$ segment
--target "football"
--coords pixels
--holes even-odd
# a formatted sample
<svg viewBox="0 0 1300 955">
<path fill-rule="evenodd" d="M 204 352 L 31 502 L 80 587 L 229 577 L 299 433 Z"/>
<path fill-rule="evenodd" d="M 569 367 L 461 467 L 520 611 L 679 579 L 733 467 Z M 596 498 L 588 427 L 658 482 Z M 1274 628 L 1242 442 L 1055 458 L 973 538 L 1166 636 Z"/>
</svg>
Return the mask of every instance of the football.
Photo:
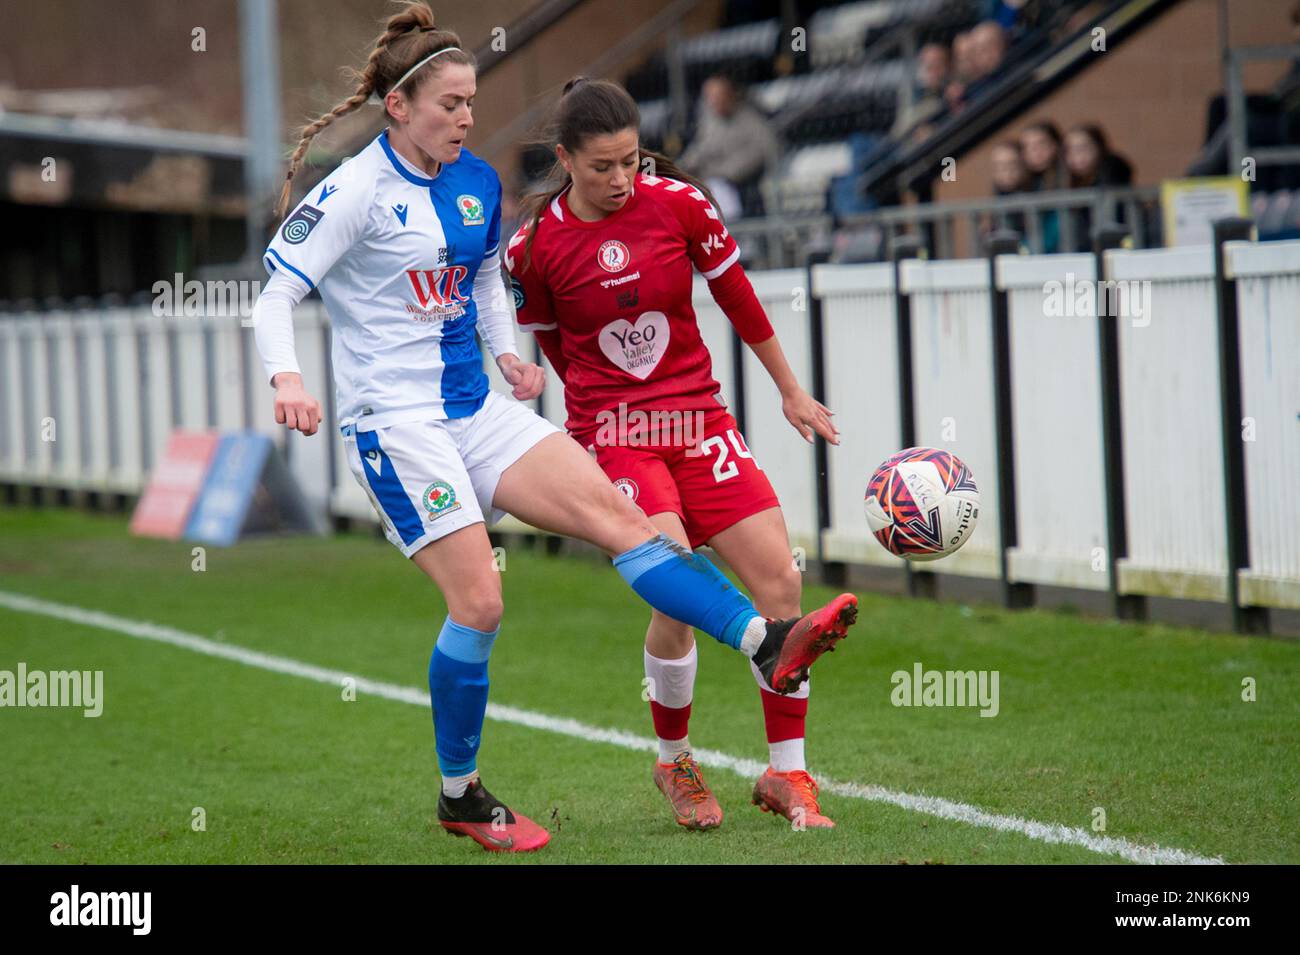
<svg viewBox="0 0 1300 955">
<path fill-rule="evenodd" d="M 892 455 L 875 470 L 866 488 L 865 513 L 871 531 L 884 547 L 895 555 L 916 561 L 936 560 L 957 551 L 972 534 L 979 516 L 980 498 L 978 488 L 969 468 L 952 453 L 932 448 L 910 448 Z"/>
</svg>

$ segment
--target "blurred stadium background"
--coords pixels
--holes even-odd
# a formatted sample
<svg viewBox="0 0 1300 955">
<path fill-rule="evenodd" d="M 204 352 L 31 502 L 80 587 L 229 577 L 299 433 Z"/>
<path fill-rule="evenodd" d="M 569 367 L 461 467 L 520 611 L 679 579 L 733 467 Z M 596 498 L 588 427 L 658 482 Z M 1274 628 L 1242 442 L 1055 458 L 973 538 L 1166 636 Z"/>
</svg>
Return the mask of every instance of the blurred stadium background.
<svg viewBox="0 0 1300 955">
<path fill-rule="evenodd" d="M 921 442 L 952 447 L 973 466 L 985 495 L 986 515 L 971 546 L 937 568 L 962 581 L 995 581 L 1007 603 L 1026 602 L 1034 585 L 1105 594 L 1116 613 L 1141 616 L 1154 598 L 1179 597 L 1220 604 L 1191 619 L 1246 630 L 1290 626 L 1300 601 L 1300 349 L 1296 238 L 1300 236 L 1300 5 L 1278 0 L 1030 0 L 549 2 L 455 6 L 440 13 L 475 48 L 481 65 L 473 149 L 498 167 L 511 200 L 547 169 L 548 151 L 532 141 L 564 81 L 578 73 L 621 79 L 641 102 L 645 142 L 673 153 L 717 187 L 750 269 L 802 379 L 821 391 L 851 432 L 842 449 L 806 449 L 786 427 L 753 362 L 706 294 L 697 304 L 720 382 L 785 501 L 793 537 L 808 558 L 841 578 L 885 568 L 884 586 L 900 586 L 898 564 L 866 536 L 859 503 L 866 475 L 895 448 Z M 6 497 L 129 505 L 141 492 L 174 429 L 251 429 L 275 436 L 317 527 L 374 517 L 342 459 L 339 441 L 278 434 L 248 331 L 237 322 L 255 300 L 270 209 L 296 129 L 351 92 L 341 66 L 361 62 L 386 8 L 363 2 L 64 3 L 13 10 L 0 53 L 0 201 L 7 227 L 0 239 L 0 476 Z M 1100 278 L 1149 292 L 1148 315 L 1045 317 L 1047 293 L 1058 282 L 1068 297 Z M 371 105 L 338 121 L 315 141 L 297 194 L 378 132 L 383 113 Z M 300 353 L 323 401 L 328 402 L 328 322 L 314 299 L 298 311 Z M 1245 240 L 1216 255 L 1209 223 L 1231 214 L 1248 217 L 1221 236 Z M 52 50 L 24 42 L 50 17 L 60 26 Z M 562 395 L 551 386 L 538 410 L 562 423 Z M 934 575 L 907 573 L 910 590 L 932 592 Z"/>
<path fill-rule="evenodd" d="M 547 149 L 530 142 L 565 81 L 578 73 L 621 80 L 642 106 L 642 137 L 715 185 L 753 280 L 801 380 L 837 412 L 843 447 L 807 446 L 787 426 L 760 370 L 700 285 L 695 304 L 723 391 L 782 498 L 797 554 L 817 582 L 889 593 L 989 601 L 1010 609 L 1067 605 L 1066 617 L 1001 614 L 969 621 L 970 609 L 878 598 L 907 662 L 961 649 L 1004 668 L 1036 634 L 1082 655 L 1133 652 L 1124 673 L 1179 672 L 1151 701 L 1072 710 L 1077 726 L 1145 720 L 1194 751 L 1210 673 L 1296 672 L 1293 644 L 1194 635 L 1139 623 L 1154 618 L 1225 631 L 1300 634 L 1300 3 L 1274 0 L 485 0 L 432 6 L 475 52 L 481 68 L 470 149 L 496 166 L 512 201 L 549 166 Z M 162 569 L 191 548 L 128 539 L 125 523 L 177 434 L 264 434 L 284 467 L 252 501 L 251 529 L 371 530 L 375 514 L 349 472 L 334 426 L 309 439 L 277 428 L 247 319 L 287 155 L 299 128 L 353 91 L 339 67 L 361 64 L 389 8 L 376 0 L 53 0 L 5 6 L 0 72 L 0 590 L 168 622 L 210 635 L 259 577 L 296 560 L 292 546 L 250 540 L 231 553 L 240 575 L 204 597 Z M 893 450 L 915 444 L 948 447 L 973 467 L 985 504 L 977 534 L 956 556 L 923 568 L 903 565 L 870 539 L 860 505 L 867 476 Z M 1274 748 L 1219 756 L 1251 771 L 1207 796 L 1207 813 L 1248 805 L 1250 837 L 1192 818 L 1199 777 L 1182 780 L 1189 798 L 1131 831 L 1214 855 L 1240 843 L 1242 858 L 1296 861 L 1295 830 L 1273 798 L 1295 790 L 1295 692 L 1250 728 Z M 961 798 L 1083 825 L 1087 817 L 973 770 L 980 743 L 949 739 L 938 723 L 908 739 L 935 755 L 934 792 L 968 769 L 977 775 Z M 555 576 L 537 595 L 573 595 L 534 626 L 542 640 L 584 596 L 582 565 L 530 556 L 568 547 L 507 520 L 495 539 L 516 544 L 529 573 Z M 342 118 L 314 141 L 295 197 L 382 129 L 382 109 L 373 105 Z M 304 379 L 332 415 L 328 320 L 314 295 L 295 314 Z M 299 574 L 337 559 L 344 568 L 398 568 L 386 544 L 346 536 L 305 543 Z M 303 657 L 311 648 L 253 632 L 281 624 L 328 635 L 331 609 L 311 621 L 282 621 L 269 591 L 244 607 L 244 643 Z M 1064 657 L 1043 677 L 1042 700 L 1113 691 L 1113 672 Z M 1098 748 L 1090 771 L 1128 775 L 1161 762 L 1154 750 Z M 621 635 L 587 613 L 583 625 L 608 634 L 635 685 L 637 610 Z M 14 625 L 7 662 L 41 645 L 41 624 L 3 610 L 0 625 Z M 335 665 L 415 684 L 420 673 L 340 650 Z M 505 660 L 517 700 L 548 704 L 521 661 Z M 638 727 L 639 702 L 597 703 L 605 722 Z M 1122 290 L 1110 315 L 1072 304 L 1101 286 Z M 875 774 L 905 788 L 920 777 L 903 756 Z M 980 846 L 959 841 L 909 851 L 979 859 Z M 1172 777 L 1155 775 L 1128 793 L 1155 806 Z M 14 843 L 14 858 L 40 857 L 41 823 Z M 562 396 L 552 380 L 537 410 L 562 424 Z M 998 847 L 988 860 L 1069 860 Z M 1135 623 L 1079 623 L 1069 606 Z M 850 749 L 834 764 L 844 779 L 861 775 Z M 1010 737 L 987 761 L 1015 758 Z M 428 587 L 412 579 L 393 606 Z M 191 858 L 131 850 L 132 859 Z M 828 698 L 826 713 L 857 712 Z"/>
</svg>

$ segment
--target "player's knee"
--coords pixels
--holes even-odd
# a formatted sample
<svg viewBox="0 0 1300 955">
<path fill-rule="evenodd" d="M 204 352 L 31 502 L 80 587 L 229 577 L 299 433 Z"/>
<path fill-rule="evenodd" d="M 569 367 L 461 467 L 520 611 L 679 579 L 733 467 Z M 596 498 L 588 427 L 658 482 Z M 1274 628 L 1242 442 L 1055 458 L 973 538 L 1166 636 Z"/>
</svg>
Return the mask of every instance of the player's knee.
<svg viewBox="0 0 1300 955">
<path fill-rule="evenodd" d="M 457 594 L 454 599 L 449 599 L 449 609 L 452 619 L 463 626 L 482 631 L 489 632 L 496 630 L 500 625 L 504 611 L 504 605 L 499 587 L 480 585 Z"/>
<path fill-rule="evenodd" d="M 756 608 L 766 616 L 787 617 L 795 615 L 799 608 L 802 590 L 802 576 L 791 560 L 774 567 L 752 589 Z"/>
<path fill-rule="evenodd" d="M 656 612 L 652 615 L 651 634 L 647 644 L 652 644 L 650 648 L 653 655 L 666 659 L 678 659 L 687 655 L 694 643 L 694 631 L 691 626 L 675 619 Z"/>
<path fill-rule="evenodd" d="M 586 526 L 592 531 L 592 542 L 610 551 L 617 553 L 659 533 L 640 508 L 611 484 L 605 483 L 588 494 L 584 494 L 580 505 L 583 509 Z"/>
</svg>

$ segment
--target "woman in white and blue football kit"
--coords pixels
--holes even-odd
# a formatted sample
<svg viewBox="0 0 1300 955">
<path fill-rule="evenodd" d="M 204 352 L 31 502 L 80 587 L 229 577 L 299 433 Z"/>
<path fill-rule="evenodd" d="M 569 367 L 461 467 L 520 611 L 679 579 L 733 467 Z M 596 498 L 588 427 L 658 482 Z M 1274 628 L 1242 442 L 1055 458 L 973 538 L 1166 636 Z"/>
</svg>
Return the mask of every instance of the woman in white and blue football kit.
<svg viewBox="0 0 1300 955">
<path fill-rule="evenodd" d="M 498 852 L 538 849 L 550 839 L 546 830 L 497 801 L 478 781 L 476 763 L 488 693 L 487 662 L 503 613 L 499 574 L 494 572 L 484 515 L 510 513 L 533 526 L 589 541 L 612 555 L 618 572 L 653 608 L 692 625 L 747 655 L 773 680 L 799 676 L 852 624 L 857 608 L 844 599 L 796 620 L 768 621 L 711 564 L 660 533 L 577 443 L 522 404 L 543 390 L 543 369 L 519 359 L 499 261 L 500 181 L 492 168 L 465 149 L 475 91 L 474 61 L 452 33 L 436 29 L 429 7 L 413 2 L 387 22 L 353 96 L 306 128 L 290 165 L 290 182 L 315 133 L 375 95 L 383 101 L 391 126 L 329 175 L 287 216 L 265 253 L 270 276 L 254 310 L 255 338 L 275 394 L 276 421 L 309 435 L 318 429 L 321 406 L 305 389 L 293 349 L 292 308 L 317 287 L 334 328 L 332 357 L 342 438 L 353 474 L 375 505 L 389 540 L 437 584 L 449 607 L 429 663 L 429 681 L 442 786 L 437 811 L 441 826 Z M 518 402 L 490 391 L 477 336 L 482 336 Z M 279 208 L 283 217 L 289 194 L 288 181 Z"/>
</svg>

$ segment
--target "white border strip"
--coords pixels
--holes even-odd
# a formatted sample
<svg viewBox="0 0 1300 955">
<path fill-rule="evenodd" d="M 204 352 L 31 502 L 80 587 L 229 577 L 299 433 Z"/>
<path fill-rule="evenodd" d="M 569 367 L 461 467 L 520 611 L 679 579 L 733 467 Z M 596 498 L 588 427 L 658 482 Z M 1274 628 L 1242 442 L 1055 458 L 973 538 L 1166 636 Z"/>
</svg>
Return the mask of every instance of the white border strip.
<svg viewBox="0 0 1300 955">
<path fill-rule="evenodd" d="M 336 686 L 346 678 L 354 679 L 357 690 L 381 698 L 428 708 L 431 700 L 425 691 L 374 680 L 212 640 L 169 627 L 34 598 L 0 590 L 0 605 L 12 610 L 64 620 L 166 644 L 242 664 Z M 823 779 L 820 784 L 822 791 L 849 798 L 885 803 L 924 814 L 1004 832 L 1017 833 L 1041 842 L 1077 846 L 1099 854 L 1117 856 L 1138 864 L 1224 864 L 1221 857 L 1206 858 L 1175 848 L 1135 844 L 1123 839 L 1099 836 L 1079 828 L 990 813 L 970 805 L 936 797 L 903 793 L 877 786 Z M 488 704 L 488 719 L 637 751 L 657 752 L 655 740 L 628 732 L 591 726 L 580 722 L 498 704 Z M 703 765 L 726 769 L 750 779 L 763 773 L 766 764 L 710 750 L 696 751 Z"/>
</svg>

